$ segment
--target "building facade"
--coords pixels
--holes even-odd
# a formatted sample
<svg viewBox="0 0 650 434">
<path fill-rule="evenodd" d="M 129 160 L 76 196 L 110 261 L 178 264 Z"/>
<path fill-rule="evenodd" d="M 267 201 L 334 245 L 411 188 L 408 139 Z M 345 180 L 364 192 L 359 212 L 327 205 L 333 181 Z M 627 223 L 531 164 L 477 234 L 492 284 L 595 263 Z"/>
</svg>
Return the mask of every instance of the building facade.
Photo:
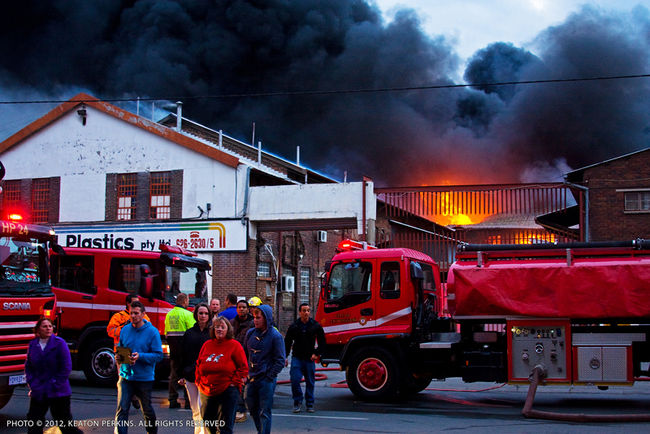
<svg viewBox="0 0 650 434">
<path fill-rule="evenodd" d="M 334 254 L 334 245 L 347 233 L 365 231 L 364 215 L 371 222 L 374 218 L 372 184 L 339 182 L 187 120 L 188 132 L 178 124 L 167 126 L 153 122 L 85 94 L 80 94 L 35 121 L 0 144 L 0 159 L 6 168 L 1 197 L 2 214 L 19 213 L 32 222 L 48 224 L 55 227 L 61 246 L 148 250 L 157 250 L 161 243 L 180 246 L 193 251 L 212 264 L 212 277 L 208 283 L 208 294 L 223 300 L 229 292 L 246 299 L 256 295 L 274 306 L 281 322 L 293 321 L 298 302 L 316 303 L 319 279 L 325 261 Z M 363 207 L 362 200 L 372 204 Z"/>
</svg>

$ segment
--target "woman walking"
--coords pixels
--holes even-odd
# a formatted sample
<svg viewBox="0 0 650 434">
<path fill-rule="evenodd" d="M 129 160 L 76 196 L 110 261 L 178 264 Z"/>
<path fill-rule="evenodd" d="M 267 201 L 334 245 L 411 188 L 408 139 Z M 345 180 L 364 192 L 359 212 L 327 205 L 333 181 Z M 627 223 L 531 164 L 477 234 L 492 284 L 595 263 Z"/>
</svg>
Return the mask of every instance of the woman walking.
<svg viewBox="0 0 650 434">
<path fill-rule="evenodd" d="M 206 303 L 200 303 L 195 307 L 193 315 L 196 322 L 193 326 L 184 333 L 182 341 L 181 378 L 178 383 L 185 386 L 191 409 L 194 422 L 194 434 L 202 434 L 207 431 L 203 429 L 201 415 L 199 394 L 198 389 L 195 383 L 195 376 L 196 362 L 203 344 L 210 339 L 211 311 Z"/>
<path fill-rule="evenodd" d="M 204 344 L 198 357 L 195 375 L 196 383 L 200 393 L 201 407 L 201 415 L 205 425 L 211 433 L 219 432 L 223 434 L 232 433 L 234 423 L 237 401 L 243 385 L 243 380 L 248 374 L 248 363 L 243 349 L 240 343 L 233 338 L 233 329 L 231 324 L 225 317 L 219 316 L 212 321 L 210 332 L 211 339 Z"/>
<path fill-rule="evenodd" d="M 52 417 L 64 434 L 71 433 L 81 433 L 82 431 L 75 427 L 70 408 L 71 388 L 69 382 L 69 376 L 71 372 L 71 356 L 65 341 L 53 334 L 53 324 L 49 318 L 40 318 L 34 328 L 35 338 L 30 342 L 25 367 L 26 378 L 29 389 L 30 403 L 27 418 L 31 422 L 27 433 L 42 433 L 45 422 L 45 416 L 49 408 Z"/>
</svg>

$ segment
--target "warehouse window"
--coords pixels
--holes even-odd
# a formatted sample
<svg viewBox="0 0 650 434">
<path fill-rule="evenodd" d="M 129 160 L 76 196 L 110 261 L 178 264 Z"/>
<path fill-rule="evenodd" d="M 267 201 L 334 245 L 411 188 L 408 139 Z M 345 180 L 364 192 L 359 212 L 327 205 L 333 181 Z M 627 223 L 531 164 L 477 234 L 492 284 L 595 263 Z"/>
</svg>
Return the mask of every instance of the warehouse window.
<svg viewBox="0 0 650 434">
<path fill-rule="evenodd" d="M 49 187 L 50 183 L 49 179 L 34 179 L 32 183 L 32 193 L 31 202 L 32 214 L 31 218 L 33 222 L 38 223 L 49 222 L 49 199 L 50 189 Z"/>
<path fill-rule="evenodd" d="M 171 191 L 170 172 L 157 172 L 151 173 L 150 184 L 150 218 L 155 219 L 169 219 L 171 215 L 171 205 L 170 207 L 171 197 L 170 193 Z"/>
<path fill-rule="evenodd" d="M 16 212 L 20 210 L 21 202 L 21 184 L 20 180 L 11 180 L 9 181 L 5 181 L 2 190 L 3 200 L 2 198 L 3 213 L 5 216 L 12 212 Z"/>
<path fill-rule="evenodd" d="M 133 173 L 128 174 L 119 174 L 117 177 L 117 220 L 134 220 L 136 216 L 137 177 L 137 174 Z"/>
<path fill-rule="evenodd" d="M 635 191 L 633 192 L 625 192 L 625 201 L 624 210 L 627 212 L 650 212 L 650 191 Z"/>
</svg>

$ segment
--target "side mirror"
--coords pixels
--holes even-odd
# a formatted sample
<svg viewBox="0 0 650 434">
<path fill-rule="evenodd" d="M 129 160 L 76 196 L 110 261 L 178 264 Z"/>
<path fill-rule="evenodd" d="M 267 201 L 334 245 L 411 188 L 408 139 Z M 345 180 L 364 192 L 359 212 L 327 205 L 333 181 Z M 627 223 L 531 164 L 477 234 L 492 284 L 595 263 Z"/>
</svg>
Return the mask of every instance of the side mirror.
<svg viewBox="0 0 650 434">
<path fill-rule="evenodd" d="M 151 270 L 149 266 L 143 263 L 140 267 L 140 294 L 147 299 L 152 300 L 153 298 L 153 290 L 154 292 L 153 283 L 154 277 L 151 273 Z"/>
<path fill-rule="evenodd" d="M 56 254 L 61 255 L 66 255 L 66 253 L 63 247 L 57 243 L 53 241 L 50 243 L 50 247 Z"/>
<path fill-rule="evenodd" d="M 423 280 L 424 278 L 424 273 L 419 263 L 415 262 L 411 262 L 410 265 L 410 275 L 411 279 L 416 280 Z"/>
</svg>

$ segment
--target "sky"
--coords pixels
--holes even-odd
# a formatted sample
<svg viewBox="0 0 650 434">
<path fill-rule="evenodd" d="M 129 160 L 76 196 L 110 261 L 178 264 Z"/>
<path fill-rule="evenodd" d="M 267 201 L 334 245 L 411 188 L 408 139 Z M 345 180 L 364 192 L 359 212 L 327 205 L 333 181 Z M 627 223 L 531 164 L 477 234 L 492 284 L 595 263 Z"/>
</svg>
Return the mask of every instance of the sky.
<svg viewBox="0 0 650 434">
<path fill-rule="evenodd" d="M 255 136 L 264 149 L 293 161 L 299 145 L 301 163 L 337 179 L 359 180 L 367 175 L 381 186 L 398 186 L 560 181 L 567 171 L 650 147 L 650 77 L 620 79 L 509 85 L 495 84 L 650 74 L 650 0 L 635 2 L 626 0 L 581 2 L 533 0 L 401 0 L 221 0 L 217 2 L 190 0 L 113 0 L 108 2 L 23 0 L 6 4 L 0 17 L 0 116 L 0 140 L 50 110 L 54 105 L 15 103 L 38 100 L 65 100 L 83 91 L 103 100 L 153 98 L 158 108 L 181 99 L 185 117 L 249 143 L 255 122 Z M 134 102 L 118 103 L 135 112 Z M 148 102 L 140 112 L 150 117 Z"/>
<path fill-rule="evenodd" d="M 583 5 L 590 5 L 607 10 L 628 11 L 637 5 L 650 5 L 650 1 L 623 0 L 469 0 L 375 0 L 388 21 L 399 8 L 413 8 L 421 18 L 424 31 L 431 35 L 444 35 L 452 40 L 458 54 L 467 61 L 476 51 L 495 41 L 507 41 L 522 47 L 528 47 L 539 33 L 547 27 L 559 25 L 572 13 L 578 12 Z"/>
</svg>

